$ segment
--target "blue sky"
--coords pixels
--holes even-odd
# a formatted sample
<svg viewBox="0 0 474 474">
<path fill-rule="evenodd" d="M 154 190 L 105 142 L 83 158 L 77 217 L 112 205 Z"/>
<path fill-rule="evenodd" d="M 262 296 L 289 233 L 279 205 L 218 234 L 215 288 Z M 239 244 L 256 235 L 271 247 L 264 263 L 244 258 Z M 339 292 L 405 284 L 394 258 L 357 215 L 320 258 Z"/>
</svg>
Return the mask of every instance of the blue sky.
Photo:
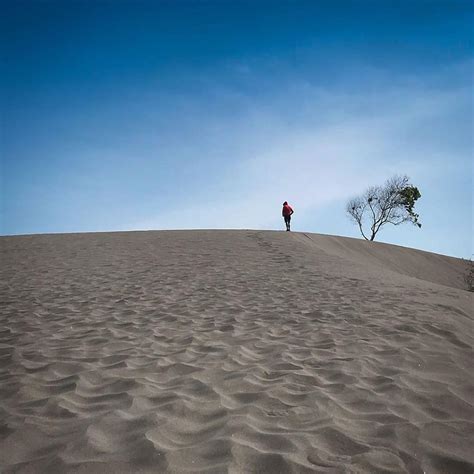
<svg viewBox="0 0 474 474">
<path fill-rule="evenodd" d="M 423 194 L 417 206 L 423 229 L 408 226 L 383 229 L 378 240 L 466 258 L 472 254 L 473 208 L 472 134 L 473 126 L 472 76 L 473 68 L 472 1 L 302 1 L 212 1 L 123 2 L 119 1 L 33 2 L 20 1 L 4 2 L 2 21 L 1 120 L 1 234 L 153 229 L 217 228 L 283 229 L 280 206 L 285 199 L 295 206 L 293 230 L 359 237 L 358 231 L 345 216 L 345 202 L 371 184 L 381 184 L 394 173 L 408 174 Z"/>
</svg>

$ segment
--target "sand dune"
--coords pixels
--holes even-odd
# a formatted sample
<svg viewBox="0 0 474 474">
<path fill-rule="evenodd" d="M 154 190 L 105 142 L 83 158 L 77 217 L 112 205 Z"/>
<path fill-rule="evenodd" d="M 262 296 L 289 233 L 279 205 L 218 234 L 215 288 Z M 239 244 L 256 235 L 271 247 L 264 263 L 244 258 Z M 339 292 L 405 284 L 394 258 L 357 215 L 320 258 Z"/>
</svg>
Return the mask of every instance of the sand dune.
<svg viewBox="0 0 474 474">
<path fill-rule="evenodd" d="M 9 472 L 286 473 L 315 472 L 328 473 L 472 473 L 474 469 L 474 384 L 472 372 L 473 294 L 463 290 L 464 261 L 410 249 L 352 239 L 311 234 L 261 231 L 162 231 L 1 237 L 2 266 L 0 348 L 0 471 Z"/>
</svg>

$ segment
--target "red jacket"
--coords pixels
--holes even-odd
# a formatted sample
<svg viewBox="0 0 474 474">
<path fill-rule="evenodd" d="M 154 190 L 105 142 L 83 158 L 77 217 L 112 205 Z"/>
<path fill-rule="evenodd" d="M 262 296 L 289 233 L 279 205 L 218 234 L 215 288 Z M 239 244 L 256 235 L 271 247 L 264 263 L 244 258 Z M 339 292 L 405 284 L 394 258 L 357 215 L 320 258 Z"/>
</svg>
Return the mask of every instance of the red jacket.
<svg viewBox="0 0 474 474">
<path fill-rule="evenodd" d="M 286 204 L 288 205 L 284 205 L 282 210 L 282 214 L 284 217 L 289 216 L 294 212 L 290 205 Z"/>
</svg>

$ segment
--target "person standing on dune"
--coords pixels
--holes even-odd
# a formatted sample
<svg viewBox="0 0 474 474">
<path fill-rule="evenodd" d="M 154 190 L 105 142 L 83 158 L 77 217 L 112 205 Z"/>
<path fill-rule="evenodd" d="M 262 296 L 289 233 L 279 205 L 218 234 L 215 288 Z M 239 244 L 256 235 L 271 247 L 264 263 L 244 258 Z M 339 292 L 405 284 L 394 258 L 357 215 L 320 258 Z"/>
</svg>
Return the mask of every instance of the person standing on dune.
<svg viewBox="0 0 474 474">
<path fill-rule="evenodd" d="M 290 231 L 290 228 L 291 216 L 294 212 L 292 208 L 288 203 L 286 200 L 283 204 L 282 215 L 284 219 L 286 226 L 286 231 Z"/>
</svg>

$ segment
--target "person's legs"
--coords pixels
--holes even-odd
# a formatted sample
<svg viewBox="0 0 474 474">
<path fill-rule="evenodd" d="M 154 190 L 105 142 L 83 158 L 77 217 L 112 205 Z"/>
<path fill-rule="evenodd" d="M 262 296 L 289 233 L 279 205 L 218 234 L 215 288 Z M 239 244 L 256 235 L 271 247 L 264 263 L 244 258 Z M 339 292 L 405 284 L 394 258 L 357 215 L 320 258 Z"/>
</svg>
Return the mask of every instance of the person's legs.
<svg viewBox="0 0 474 474">
<path fill-rule="evenodd" d="M 286 230 L 289 231 L 290 231 L 290 226 L 291 216 L 285 216 L 284 218 L 286 226 Z"/>
</svg>

